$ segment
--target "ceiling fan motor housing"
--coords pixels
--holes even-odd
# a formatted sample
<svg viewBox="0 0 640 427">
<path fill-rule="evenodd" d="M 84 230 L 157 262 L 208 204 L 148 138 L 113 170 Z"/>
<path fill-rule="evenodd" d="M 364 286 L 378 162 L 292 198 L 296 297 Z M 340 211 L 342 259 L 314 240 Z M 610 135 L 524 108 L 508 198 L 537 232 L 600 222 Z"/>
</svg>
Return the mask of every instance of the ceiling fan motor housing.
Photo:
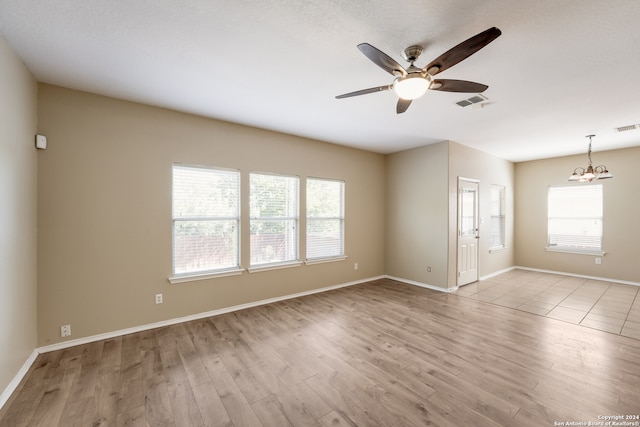
<svg viewBox="0 0 640 427">
<path fill-rule="evenodd" d="M 403 58 L 409 62 L 413 64 L 414 61 L 416 61 L 423 51 L 422 47 L 417 45 L 413 45 L 404 49 L 402 53 Z"/>
</svg>

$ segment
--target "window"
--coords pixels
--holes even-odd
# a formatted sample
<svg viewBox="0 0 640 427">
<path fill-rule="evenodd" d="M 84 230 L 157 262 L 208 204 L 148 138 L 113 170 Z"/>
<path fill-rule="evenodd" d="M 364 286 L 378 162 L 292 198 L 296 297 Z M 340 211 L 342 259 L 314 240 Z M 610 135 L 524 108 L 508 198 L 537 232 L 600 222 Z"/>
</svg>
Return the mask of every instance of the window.
<svg viewBox="0 0 640 427">
<path fill-rule="evenodd" d="M 306 259 L 310 260 L 344 256 L 344 181 L 308 178 L 307 182 L 306 199 L 306 228 Z"/>
<path fill-rule="evenodd" d="M 299 177 L 254 173 L 250 173 L 250 263 L 251 267 L 292 262 L 298 260 L 299 184 Z"/>
<path fill-rule="evenodd" d="M 238 171 L 189 166 L 173 165 L 173 276 L 212 273 L 239 268 L 239 209 L 240 175 Z"/>
<path fill-rule="evenodd" d="M 491 185 L 491 224 L 490 249 L 500 249 L 505 247 L 505 232 L 506 228 L 505 205 L 505 187 L 500 185 Z"/>
<path fill-rule="evenodd" d="M 585 252 L 600 252 L 602 248 L 603 208 L 603 189 L 601 184 L 587 185 L 549 187 L 548 196 L 548 250 L 555 250 Z"/>
</svg>

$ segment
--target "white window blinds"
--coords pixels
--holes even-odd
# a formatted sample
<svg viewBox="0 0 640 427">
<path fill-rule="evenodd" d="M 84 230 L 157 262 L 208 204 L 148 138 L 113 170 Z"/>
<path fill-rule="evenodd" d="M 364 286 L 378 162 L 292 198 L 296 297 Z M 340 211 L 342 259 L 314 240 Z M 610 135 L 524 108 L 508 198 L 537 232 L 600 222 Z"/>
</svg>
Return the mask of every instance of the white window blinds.
<svg viewBox="0 0 640 427">
<path fill-rule="evenodd" d="M 592 184 L 584 185 L 553 187 L 549 187 L 548 196 L 548 244 L 550 248 L 581 250 L 602 250 L 603 212 L 603 188 L 601 184 Z"/>
<path fill-rule="evenodd" d="M 298 260 L 299 187 L 299 178 L 295 176 L 290 176 L 250 173 L 250 263 L 252 267 L 270 264 L 286 263 Z"/>
<path fill-rule="evenodd" d="M 173 165 L 173 275 L 182 275 L 218 271 L 239 268 L 239 209 L 240 175 L 238 171 L 178 165 Z"/>
<path fill-rule="evenodd" d="M 490 249 L 497 249 L 505 247 L 506 215 L 505 210 L 505 187 L 500 185 L 491 185 L 491 224 L 490 245 Z"/>
<path fill-rule="evenodd" d="M 344 190 L 345 186 L 344 181 L 308 178 L 306 190 L 306 259 L 311 260 L 325 258 L 344 256 Z"/>
</svg>

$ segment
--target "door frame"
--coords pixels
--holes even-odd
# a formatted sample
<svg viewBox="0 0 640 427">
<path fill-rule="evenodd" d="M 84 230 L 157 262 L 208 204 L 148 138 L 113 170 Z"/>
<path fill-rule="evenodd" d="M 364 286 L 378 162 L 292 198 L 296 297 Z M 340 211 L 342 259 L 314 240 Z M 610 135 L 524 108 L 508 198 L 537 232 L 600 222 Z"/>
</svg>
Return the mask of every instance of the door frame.
<svg viewBox="0 0 640 427">
<path fill-rule="evenodd" d="M 479 281 L 479 231 L 480 224 L 479 211 L 480 189 L 480 181 L 476 179 L 463 177 L 459 176 L 457 180 L 457 193 L 456 216 L 457 220 L 456 233 L 456 287 Z M 466 274 L 462 281 L 461 262 L 461 252 L 463 243 L 461 227 L 462 227 L 462 208 L 461 210 L 462 187 L 464 183 L 471 184 L 475 187 L 474 216 L 474 223 L 475 239 L 473 251 L 473 259 L 475 267 L 475 274 Z"/>
</svg>

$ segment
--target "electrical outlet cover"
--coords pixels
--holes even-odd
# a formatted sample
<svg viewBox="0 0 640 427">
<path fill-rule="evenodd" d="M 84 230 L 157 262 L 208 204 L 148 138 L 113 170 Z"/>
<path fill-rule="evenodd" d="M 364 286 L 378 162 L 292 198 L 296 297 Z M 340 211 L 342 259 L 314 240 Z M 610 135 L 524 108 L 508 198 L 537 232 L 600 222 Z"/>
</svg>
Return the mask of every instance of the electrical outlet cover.
<svg viewBox="0 0 640 427">
<path fill-rule="evenodd" d="M 61 335 L 61 337 L 66 337 L 71 336 L 71 329 L 70 325 L 62 325 L 60 329 Z"/>
</svg>

